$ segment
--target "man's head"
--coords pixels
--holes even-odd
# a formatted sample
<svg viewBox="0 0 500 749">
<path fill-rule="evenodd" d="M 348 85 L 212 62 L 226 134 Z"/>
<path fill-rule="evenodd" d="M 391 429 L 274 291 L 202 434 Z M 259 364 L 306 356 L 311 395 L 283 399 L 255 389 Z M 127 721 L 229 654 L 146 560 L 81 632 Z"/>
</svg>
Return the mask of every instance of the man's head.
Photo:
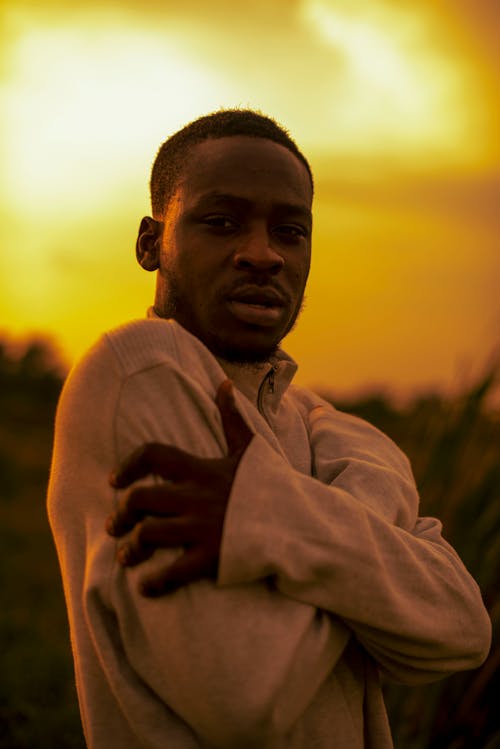
<svg viewBox="0 0 500 749">
<path fill-rule="evenodd" d="M 270 140 L 285 147 L 301 160 L 309 174 L 312 187 L 313 183 L 312 172 L 308 162 L 286 130 L 271 118 L 254 111 L 234 109 L 235 110 L 222 110 L 199 118 L 188 124 L 168 138 L 160 147 L 153 165 L 150 182 L 150 191 L 152 211 L 155 219 L 161 220 L 167 205 L 175 190 L 176 186 L 185 164 L 194 146 L 208 139 L 216 139 L 234 136 L 245 136 Z"/>
<path fill-rule="evenodd" d="M 271 119 L 247 110 L 226 110 L 196 120 L 168 139 L 161 147 L 152 170 L 151 195 L 154 218 L 146 217 L 142 220 L 137 243 L 137 258 L 144 269 L 158 270 L 155 310 L 161 317 L 172 317 L 200 339 L 215 355 L 234 361 L 262 361 L 268 359 L 294 323 L 300 309 L 310 264 L 312 177 L 309 165 L 287 133 Z"/>
</svg>

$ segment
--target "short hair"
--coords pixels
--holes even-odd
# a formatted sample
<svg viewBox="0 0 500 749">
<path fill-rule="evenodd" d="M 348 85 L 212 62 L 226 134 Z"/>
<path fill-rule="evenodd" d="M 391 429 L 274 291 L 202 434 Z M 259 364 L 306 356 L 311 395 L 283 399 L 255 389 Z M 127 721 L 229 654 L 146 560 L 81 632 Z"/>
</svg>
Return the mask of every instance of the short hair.
<svg viewBox="0 0 500 749">
<path fill-rule="evenodd" d="M 168 138 L 160 147 L 152 167 L 150 186 L 151 204 L 154 217 L 162 216 L 166 206 L 174 193 L 190 150 L 194 146 L 206 140 L 235 136 L 246 136 L 270 140 L 283 146 L 295 155 L 306 167 L 313 187 L 312 171 L 308 162 L 285 128 L 269 117 L 251 109 L 223 109 L 201 117 L 191 122 Z"/>
</svg>

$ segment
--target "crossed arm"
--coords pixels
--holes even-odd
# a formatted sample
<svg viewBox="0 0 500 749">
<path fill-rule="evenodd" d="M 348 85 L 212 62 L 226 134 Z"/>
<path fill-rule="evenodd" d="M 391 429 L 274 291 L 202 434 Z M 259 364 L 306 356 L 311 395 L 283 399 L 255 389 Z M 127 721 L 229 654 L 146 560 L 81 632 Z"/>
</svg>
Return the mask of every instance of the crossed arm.
<svg viewBox="0 0 500 749">
<path fill-rule="evenodd" d="M 400 681 L 418 682 L 440 677 L 451 671 L 477 666 L 485 656 L 489 640 L 489 624 L 478 590 L 452 548 L 442 539 L 440 523 L 432 518 L 416 518 L 415 490 L 410 479 L 366 451 L 347 459 L 332 460 L 328 434 L 321 436 L 321 418 L 317 433 L 317 464 L 323 481 L 298 474 L 259 437 L 253 436 L 236 408 L 228 380 L 219 389 L 217 400 L 228 445 L 228 456 L 218 459 L 202 459 L 170 446 L 152 444 L 133 454 L 112 477 L 114 487 L 132 487 L 121 499 L 117 510 L 108 520 L 108 532 L 118 537 L 134 529 L 127 542 L 119 547 L 118 558 L 122 566 L 136 566 L 150 556 L 157 547 L 184 547 L 184 553 L 172 564 L 142 580 L 143 595 L 160 595 L 205 577 L 218 578 L 219 585 L 253 582 L 271 576 L 283 594 L 341 618 L 388 674 Z M 225 556 L 232 556 L 231 565 L 219 558 L 223 534 L 231 536 L 232 503 L 242 504 L 240 487 L 253 480 L 259 482 L 259 506 L 247 510 L 250 528 L 239 533 L 244 542 L 232 549 L 230 541 L 225 541 Z M 148 489 L 133 488 L 134 481 L 151 473 L 162 477 L 166 481 Z M 372 494 L 387 494 L 385 515 L 373 504 Z M 251 457 L 235 475 L 247 449 Z M 259 478 L 250 474 L 259 465 Z M 234 484 L 238 489 L 229 501 Z M 283 549 L 283 539 L 287 539 L 288 548 Z"/>
<path fill-rule="evenodd" d="M 241 458 L 252 438 L 253 434 L 236 408 L 231 381 L 227 380 L 220 385 L 216 398 L 228 447 L 228 455 L 221 458 L 200 458 L 171 445 L 149 443 L 133 452 L 110 478 L 111 485 L 118 489 L 128 488 L 138 480 L 150 475 L 158 476 L 164 480 L 161 484 L 133 488 L 123 495 L 115 512 L 107 518 L 106 529 L 110 535 L 119 537 L 133 530 L 128 541 L 118 547 L 117 560 L 124 566 L 134 566 L 150 557 L 157 548 L 184 547 L 184 553 L 174 562 L 143 579 L 139 585 L 142 595 L 151 596 L 171 592 L 180 586 L 206 577 L 216 578 L 225 514 L 235 474 Z"/>
<path fill-rule="evenodd" d="M 456 668 L 475 667 L 484 656 L 489 633 L 477 588 L 440 535 L 438 525 L 415 521 L 414 490 L 400 465 L 387 468 L 394 455 L 393 446 L 384 457 L 384 442 L 366 441 L 366 426 L 358 433 L 349 418 L 331 428 L 331 411 L 312 428 L 315 476 L 301 474 L 259 433 L 243 400 L 238 402 L 247 421 L 257 429 L 253 435 L 235 408 L 227 383 L 213 400 L 221 375 L 215 369 L 203 386 L 174 362 L 138 374 L 122 387 L 109 349 L 101 347 L 71 377 L 58 410 L 54 463 L 49 494 L 49 509 L 62 563 L 74 640 L 82 650 L 76 665 L 88 705 L 92 705 L 94 671 L 99 667 L 130 720 L 138 719 L 137 732 L 144 730 L 130 700 L 147 685 L 147 713 L 159 728 L 171 711 L 213 746 L 264 746 L 266 737 L 287 734 L 303 714 L 315 721 L 314 702 L 317 691 L 336 684 L 352 632 L 387 671 L 404 681 L 434 678 Z M 105 484 L 113 459 L 150 438 L 156 441 L 117 467 L 110 486 Z M 114 546 L 102 529 L 115 501 L 114 486 L 125 489 L 106 525 L 115 536 L 123 567 L 112 563 Z M 157 404 L 167 397 L 178 409 L 159 416 Z M 153 475 L 161 479 L 147 487 L 137 479 Z M 189 454 L 189 444 L 196 444 L 205 459 Z M 152 596 L 137 593 L 140 581 Z M 196 418 L 184 420 L 196 403 Z M 342 702 L 332 695 L 332 711 Z"/>
<path fill-rule="evenodd" d="M 95 678 L 107 684 L 139 736 L 144 729 L 142 711 L 136 715 L 136 699 L 147 694 L 148 731 L 164 737 L 174 724 L 184 734 L 186 726 L 213 746 L 264 746 L 266 737 L 287 735 L 302 715 L 316 724 L 315 697 L 319 690 L 334 688 L 358 639 L 385 670 L 405 682 L 431 679 L 455 669 L 478 666 L 488 647 L 490 630 L 478 590 L 455 554 L 441 538 L 438 522 L 416 518 L 416 493 L 407 468 L 399 462 L 394 447 L 351 418 L 308 404 L 314 469 L 312 477 L 294 470 L 245 400 L 236 398 L 245 420 L 234 407 L 229 386 L 224 384 L 213 401 L 223 373 L 202 351 L 191 351 L 186 362 L 170 355 L 152 368 L 148 358 L 125 376 L 111 347 L 104 340 L 75 371 L 66 385 L 58 410 L 53 466 L 49 491 L 49 513 L 61 560 L 73 638 L 79 657 L 75 663 L 86 708 L 87 729 L 91 731 L 94 709 L 99 723 L 101 697 L 95 700 Z M 106 479 L 115 460 L 149 440 L 155 442 L 116 467 L 110 486 Z M 155 330 L 169 343 L 168 326 L 144 326 L 149 337 Z M 107 528 L 118 539 L 115 545 L 102 530 L 119 494 L 118 508 L 108 519 Z M 327 704 L 339 709 L 343 701 L 333 691 Z M 147 490 L 140 477 L 159 477 Z M 152 596 L 137 593 L 140 582 Z M 159 402 L 176 405 L 158 412 Z M 204 458 L 189 454 L 193 444 Z M 113 562 L 116 547 L 123 566 Z M 328 710 L 332 727 L 337 720 Z"/>
</svg>

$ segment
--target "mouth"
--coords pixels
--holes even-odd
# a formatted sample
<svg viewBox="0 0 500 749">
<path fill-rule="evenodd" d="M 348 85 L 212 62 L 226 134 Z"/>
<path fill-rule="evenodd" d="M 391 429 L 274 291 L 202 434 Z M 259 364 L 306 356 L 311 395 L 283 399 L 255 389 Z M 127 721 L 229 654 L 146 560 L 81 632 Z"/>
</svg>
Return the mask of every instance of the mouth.
<svg viewBox="0 0 500 749">
<path fill-rule="evenodd" d="M 274 325 L 280 320 L 284 313 L 285 309 L 285 300 L 278 292 L 273 289 L 264 289 L 248 288 L 239 290 L 230 296 L 227 302 L 229 309 L 234 316 L 241 321 L 250 324 L 266 327 L 270 327 Z"/>
<path fill-rule="evenodd" d="M 250 324 L 266 327 L 270 327 L 274 325 L 279 321 L 283 314 L 283 306 L 267 306 L 263 305 L 237 301 L 229 301 L 228 306 L 232 314 L 241 321 Z"/>
</svg>

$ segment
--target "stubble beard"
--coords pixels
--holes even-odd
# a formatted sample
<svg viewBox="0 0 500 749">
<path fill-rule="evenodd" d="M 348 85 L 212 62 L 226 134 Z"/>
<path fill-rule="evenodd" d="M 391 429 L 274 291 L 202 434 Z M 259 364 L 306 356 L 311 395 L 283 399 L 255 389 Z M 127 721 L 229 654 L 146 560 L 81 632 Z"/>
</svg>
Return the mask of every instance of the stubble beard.
<svg viewBox="0 0 500 749">
<path fill-rule="evenodd" d="M 160 317 L 174 319 L 187 330 L 198 338 L 211 352 L 215 356 L 233 364 L 246 365 L 258 365 L 268 362 L 279 350 L 281 340 L 295 328 L 299 317 L 305 305 L 306 299 L 303 295 L 282 337 L 275 343 L 269 346 L 252 349 L 248 347 L 244 348 L 227 342 L 213 330 L 201 330 L 191 315 L 191 307 L 180 287 L 174 270 L 170 267 L 165 274 L 168 283 L 164 289 L 160 309 L 155 303 L 154 310 Z"/>
</svg>

